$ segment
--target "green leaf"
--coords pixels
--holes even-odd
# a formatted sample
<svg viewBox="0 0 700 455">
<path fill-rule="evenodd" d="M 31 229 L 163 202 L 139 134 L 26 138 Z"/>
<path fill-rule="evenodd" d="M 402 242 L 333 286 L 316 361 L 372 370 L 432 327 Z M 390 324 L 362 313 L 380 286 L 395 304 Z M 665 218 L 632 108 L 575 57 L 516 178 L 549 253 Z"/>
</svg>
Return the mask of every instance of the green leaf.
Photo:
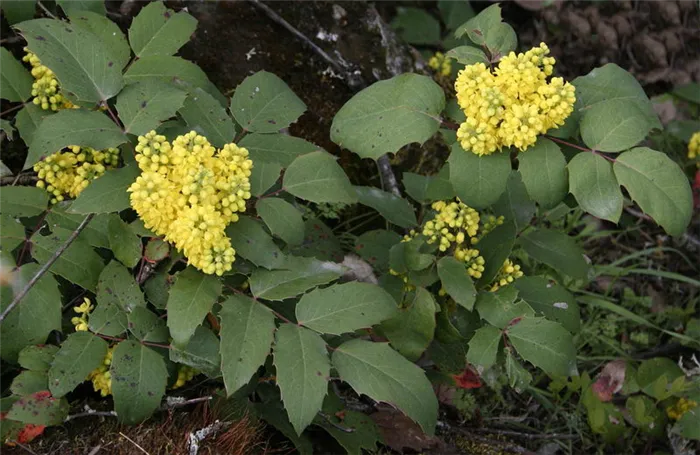
<svg viewBox="0 0 700 455">
<path fill-rule="evenodd" d="M 175 12 L 166 8 L 161 1 L 151 3 L 144 7 L 133 20 L 129 32 L 129 40 L 137 58 L 155 55 L 169 56 L 175 54 L 183 45 L 187 43 L 197 27 L 197 20 L 185 11 Z"/>
<path fill-rule="evenodd" d="M 45 157 L 71 145 L 87 146 L 99 150 L 117 146 L 127 141 L 127 138 L 120 128 L 101 112 L 78 109 L 65 109 L 46 117 L 33 133 L 28 155 L 24 165 L 25 170 Z"/>
<path fill-rule="evenodd" d="M 157 128 L 162 122 L 174 116 L 182 106 L 188 94 L 170 84 L 159 80 L 148 80 L 128 85 L 117 97 L 116 106 L 120 119 L 123 123 L 125 132 L 136 135 L 142 135 Z M 217 107 L 221 107 L 217 101 Z"/>
<path fill-rule="evenodd" d="M 230 237 L 232 245 L 238 255 L 258 266 L 264 267 L 268 269 L 272 269 L 280 267 L 284 261 L 284 255 L 274 242 L 270 235 L 266 232 L 260 223 L 252 218 L 245 216 L 240 216 L 238 221 L 229 225 L 226 229 L 226 234 Z"/>
<path fill-rule="evenodd" d="M 173 340 L 173 344 L 180 347 L 186 346 L 196 329 L 212 308 L 221 293 L 221 283 L 215 276 L 207 275 L 189 267 L 178 275 L 175 283 L 170 290 L 167 306 L 168 316 L 167 321 Z"/>
<path fill-rule="evenodd" d="M 439 43 L 440 39 L 440 23 L 424 9 L 411 7 L 398 7 L 394 18 L 391 23 L 391 26 L 406 43 L 413 44 L 433 45 Z"/>
<path fill-rule="evenodd" d="M 257 162 L 253 160 L 254 164 L 250 177 L 251 193 L 255 198 L 261 196 L 271 188 L 279 179 L 282 171 L 282 167 L 275 163 Z"/>
<path fill-rule="evenodd" d="M 580 318 L 579 307 L 573 295 L 564 287 L 557 283 L 551 282 L 545 278 L 536 276 L 528 276 L 516 280 L 513 285 L 518 289 L 520 298 L 524 300 L 535 310 L 536 314 L 561 324 L 568 330 L 573 333 L 578 332 L 580 328 Z"/>
<path fill-rule="evenodd" d="M 123 311 L 127 313 L 132 311 L 138 307 L 146 307 L 146 302 L 137 282 L 128 270 L 117 261 L 111 261 L 102 271 L 99 276 L 99 280 L 97 286 L 97 300 L 99 304 L 105 303 L 115 305 Z"/>
<path fill-rule="evenodd" d="M 142 247 L 141 240 L 121 218 L 117 215 L 110 218 L 108 225 L 108 233 L 110 246 L 116 258 L 125 265 L 130 268 L 135 267 L 141 259 L 142 255 Z"/>
<path fill-rule="evenodd" d="M 613 170 L 613 165 L 600 155 L 582 152 L 575 155 L 568 165 L 570 190 L 583 210 L 596 217 L 617 223 L 621 215 L 623 206 L 623 196 Z"/>
<path fill-rule="evenodd" d="M 322 148 L 303 139 L 283 134 L 264 134 L 252 133 L 247 135 L 240 141 L 238 145 L 247 149 L 256 167 L 260 162 L 277 164 L 283 167 L 287 167 L 298 157 L 313 152 L 323 150 Z"/>
<path fill-rule="evenodd" d="M 468 1 L 438 0 L 438 6 L 439 10 L 444 23 L 449 31 L 452 31 L 476 15 Z"/>
<path fill-rule="evenodd" d="M 304 243 L 297 247 L 293 248 L 291 252 L 296 255 L 306 257 L 312 257 L 322 261 L 328 261 L 339 262 L 343 261 L 345 253 L 341 245 L 339 240 L 331 229 L 319 219 L 313 216 L 307 216 L 305 223 L 305 236 Z"/>
<path fill-rule="evenodd" d="M 520 244 L 531 257 L 550 266 L 556 270 L 574 278 L 584 280 L 588 279 L 589 265 L 584 255 L 583 249 L 577 244 L 573 238 L 562 232 L 548 229 L 532 230 L 519 239 Z"/>
<path fill-rule="evenodd" d="M 388 271 L 389 263 L 389 253 L 391 248 L 402 240 L 401 236 L 393 231 L 383 230 L 372 230 L 364 233 L 355 239 L 355 252 L 372 266 L 376 270 Z"/>
<path fill-rule="evenodd" d="M 274 317 L 271 311 L 260 303 L 246 297 L 234 295 L 228 298 L 222 305 L 222 309 L 220 313 L 221 323 L 221 368 L 228 397 L 248 383 L 259 367 L 264 364 L 270 350 L 274 335 L 275 327 Z"/>
<path fill-rule="evenodd" d="M 6 417 L 8 419 L 22 422 L 26 424 L 41 425 L 61 425 L 68 415 L 69 407 L 67 400 L 54 398 L 46 391 L 40 391 L 19 399 L 13 405 Z"/>
<path fill-rule="evenodd" d="M 291 194 L 302 199 L 317 203 L 324 202 L 331 202 L 352 203 L 357 201 L 357 196 L 347 176 L 334 157 L 323 151 L 317 151 L 297 157 L 289 166 L 284 175 L 283 186 Z"/>
<path fill-rule="evenodd" d="M 627 190 L 632 198 L 639 206 L 671 235 L 680 236 L 686 229 L 690 222 L 692 215 L 693 199 L 692 192 L 687 178 L 678 165 L 665 154 L 645 147 L 638 147 L 620 155 L 613 165 L 614 171 L 618 180 Z"/>
<path fill-rule="evenodd" d="M 158 238 L 151 238 L 146 245 L 144 252 L 144 258 L 150 261 L 158 262 L 168 257 L 170 252 L 170 245 L 165 241 Z"/>
<path fill-rule="evenodd" d="M 95 3 L 101 3 L 102 12 L 94 11 L 94 12 L 76 9 L 67 13 L 72 25 L 94 34 L 110 52 L 113 58 L 114 65 L 120 70 L 124 68 L 129 61 L 131 56 L 131 50 L 125 36 L 116 23 L 105 17 L 104 5 L 104 1 Z M 77 2 L 70 0 L 71 4 Z"/>
<path fill-rule="evenodd" d="M 581 137 L 586 145 L 594 150 L 606 152 L 618 152 L 629 148 L 637 144 L 644 139 L 651 127 L 643 111 L 635 104 L 626 100 L 618 100 L 601 101 L 585 111 L 580 124 Z"/>
<path fill-rule="evenodd" d="M 515 301 L 518 295 L 518 290 L 513 286 L 504 286 L 494 292 L 482 292 L 478 295 L 476 303 L 476 308 L 481 318 L 497 328 L 504 329 L 513 321 L 524 316 L 534 316 L 534 311 L 528 304 L 521 300 Z"/>
<path fill-rule="evenodd" d="M 25 105 L 18 113 L 15 118 L 15 125 L 20 134 L 21 137 L 26 144 L 31 144 L 36 130 L 43 121 L 43 119 L 52 114 L 44 110 L 39 106 L 30 103 Z"/>
<path fill-rule="evenodd" d="M 673 428 L 673 432 L 678 434 L 683 437 L 689 439 L 700 440 L 700 412 L 695 411 L 686 412 L 676 424 Z"/>
<path fill-rule="evenodd" d="M 506 355 L 505 366 L 506 374 L 508 378 L 508 384 L 518 393 L 520 393 L 528 387 L 532 382 L 533 378 L 529 371 L 527 371 L 512 353 L 510 348 L 505 348 Z"/>
<path fill-rule="evenodd" d="M 247 131 L 261 133 L 276 133 L 294 123 L 303 113 L 306 109 L 306 105 L 287 85 L 283 80 L 271 73 L 264 71 L 260 71 L 242 81 L 237 87 L 231 100 L 230 110 L 237 122 Z"/>
<path fill-rule="evenodd" d="M 124 82 L 119 65 L 115 64 L 112 50 L 95 35 L 85 28 L 72 25 L 58 20 L 48 19 L 36 19 L 20 23 L 15 26 L 26 40 L 31 51 L 37 55 L 43 64 L 50 68 L 61 82 L 61 89 L 74 95 L 79 103 L 96 103 L 107 100 L 115 95 L 122 89 Z"/>
<path fill-rule="evenodd" d="M 495 203 L 505 191 L 511 168 L 510 158 L 507 152 L 499 152 L 484 156 L 480 156 L 464 150 L 458 142 L 452 146 L 452 151 L 448 159 L 450 166 L 450 180 L 458 197 L 466 204 L 476 209 L 483 209 Z"/>
<path fill-rule="evenodd" d="M 407 242 L 401 242 L 390 248 L 390 265 L 391 269 L 398 273 L 406 273 L 410 271 L 420 271 L 425 269 L 434 264 L 436 257 L 430 254 L 421 253 L 420 249 L 423 244 L 423 240 L 415 238 Z"/>
<path fill-rule="evenodd" d="M 498 226 L 481 239 L 475 246 L 478 250 L 485 261 L 484 270 L 481 277 L 477 283 L 478 287 L 489 285 L 494 279 L 502 267 L 505 261 L 509 257 L 514 245 L 516 237 L 516 226 L 512 223 L 506 223 Z"/>
<path fill-rule="evenodd" d="M 467 362 L 473 365 L 477 370 L 481 374 L 496 363 L 498 351 L 503 333 L 502 331 L 490 325 L 485 325 L 477 330 L 469 342 L 469 349 L 466 358 Z"/>
<path fill-rule="evenodd" d="M 179 57 L 156 55 L 137 59 L 129 68 L 124 75 L 124 79 L 127 84 L 149 80 L 158 80 L 170 83 L 174 83 L 179 87 L 190 90 L 196 87 L 201 88 L 218 100 L 225 107 L 227 103 L 227 100 L 210 80 L 201 68 L 195 64 Z"/>
<path fill-rule="evenodd" d="M 107 170 L 105 174 L 90 184 L 78 197 L 69 208 L 69 212 L 85 214 L 92 213 L 105 213 L 121 211 L 130 207 L 130 199 L 127 190 L 140 174 L 141 172 L 136 163 L 132 163 L 122 168 Z"/>
<path fill-rule="evenodd" d="M 326 264 L 315 259 L 293 258 L 293 266 L 288 266 L 290 270 L 279 270 L 269 271 L 262 269 L 255 269 L 249 280 L 252 293 L 259 299 L 272 300 L 282 300 L 296 296 L 316 286 L 328 283 L 340 277 L 342 273 L 342 267 L 330 267 Z"/>
<path fill-rule="evenodd" d="M 84 381 L 90 372 L 102 364 L 108 350 L 108 345 L 106 341 L 88 332 L 75 332 L 67 337 L 56 354 L 48 373 L 50 391 L 54 397 L 61 397 L 72 391 L 75 387 Z"/>
<path fill-rule="evenodd" d="M 257 200 L 256 209 L 259 215 L 274 235 L 282 239 L 289 245 L 298 245 L 302 243 L 304 239 L 304 222 L 302 218 L 301 212 L 285 200 L 278 198 L 266 198 Z"/>
<path fill-rule="evenodd" d="M 111 215 L 104 214 L 95 216 L 80 234 L 80 238 L 84 240 L 90 245 L 94 247 L 109 248 L 108 225 Z M 68 213 L 71 205 L 71 201 L 66 201 L 53 205 L 51 210 L 47 213 L 46 217 L 49 228 L 60 227 L 71 230 L 76 229 L 84 219 L 85 215 Z"/>
<path fill-rule="evenodd" d="M 17 102 L 22 102 L 31 97 L 32 86 L 34 79 L 24 66 L 4 47 L 0 51 L 0 66 L 2 66 L 2 72 L 0 72 L 0 98 L 10 101 Z"/>
<path fill-rule="evenodd" d="M 71 15 L 77 12 L 89 11 L 95 14 L 104 16 L 106 14 L 105 1 L 103 0 L 57 0 L 57 3 L 62 9 L 66 15 Z"/>
<path fill-rule="evenodd" d="M 662 128 L 651 102 L 647 97 L 644 90 L 636 79 L 628 72 L 613 63 L 594 69 L 587 75 L 576 78 L 572 83 L 576 88 L 576 109 L 582 113 L 600 103 L 613 100 L 636 105 L 645 115 L 650 128 Z"/>
<path fill-rule="evenodd" d="M 148 418 L 158 407 L 165 391 L 168 374 L 162 355 L 147 347 L 133 340 L 126 340 L 119 343 L 114 350 L 110 371 L 112 378 L 112 391 L 114 402 L 114 407 L 120 421 L 126 424 L 134 424 L 139 423 Z"/>
<path fill-rule="evenodd" d="M 495 4 L 485 9 L 462 25 L 455 32 L 455 37 L 459 38 L 466 34 L 472 42 L 478 45 L 487 47 L 494 58 L 496 59 L 507 54 L 515 49 L 517 45 L 517 39 L 514 29 L 501 21 L 501 9 L 499 4 Z"/>
<path fill-rule="evenodd" d="M 443 287 L 447 293 L 453 300 L 466 309 L 472 311 L 476 300 L 476 290 L 470 276 L 467 273 L 465 264 L 451 257 L 446 256 L 440 259 L 437 264 L 437 270 Z"/>
<path fill-rule="evenodd" d="M 669 386 L 679 378 L 685 377 L 682 369 L 671 359 L 660 357 L 643 361 L 637 371 L 636 380 L 642 392 L 659 400 L 663 400 L 671 396 L 673 392 L 671 391 Z"/>
<path fill-rule="evenodd" d="M 181 349 L 173 345 L 169 350 L 170 360 L 177 363 L 187 365 L 200 371 L 212 379 L 222 375 L 221 368 L 220 342 L 218 337 L 209 329 L 203 326 L 198 326 L 193 336 L 185 347 Z M 222 334 L 224 333 L 222 325 Z"/>
<path fill-rule="evenodd" d="M 55 356 L 59 349 L 57 346 L 45 344 L 47 345 L 36 345 L 28 346 L 19 352 L 18 361 L 19 365 L 23 368 L 34 371 L 46 372 L 48 371 Z"/>
<path fill-rule="evenodd" d="M 298 323 L 320 333 L 340 335 L 344 333 L 370 327 L 396 314 L 397 307 L 392 297 L 380 287 L 374 284 L 357 282 L 351 282 L 332 286 L 322 289 L 316 289 L 303 296 L 298 303 L 295 310 Z"/>
<path fill-rule="evenodd" d="M 90 314 L 89 321 L 89 330 L 95 333 L 110 336 L 119 336 L 127 331 L 128 322 L 127 313 L 115 303 L 108 302 L 98 302 L 94 311 Z"/>
<path fill-rule="evenodd" d="M 61 298 L 56 281 L 52 276 L 43 275 L 29 291 L 22 301 L 10 311 L 0 325 L 0 355 L 5 361 L 16 362 L 18 355 L 26 346 L 44 343 L 51 331 L 61 329 Z M 20 267 L 18 273 L 19 283 L 26 283 L 34 277 L 40 268 L 38 264 L 29 263 Z M 9 286 L 2 286 L 1 291 L 0 308 L 4 311 L 11 303 L 13 299 L 13 289 Z"/>
<path fill-rule="evenodd" d="M 172 277 L 168 274 L 164 272 L 157 272 L 145 282 L 144 289 L 148 302 L 154 305 L 155 308 L 162 309 L 166 309 L 169 290 L 171 286 Z"/>
<path fill-rule="evenodd" d="M 62 277 L 90 291 L 94 291 L 100 274 L 104 266 L 101 258 L 85 241 L 78 237 L 71 244 L 58 258 L 49 269 L 53 273 Z M 62 228 L 55 228 L 51 234 L 46 236 L 36 235 L 32 237 L 33 248 L 31 253 L 40 264 L 45 264 L 67 240 L 73 232 Z"/>
<path fill-rule="evenodd" d="M 449 58 L 455 59 L 459 64 L 470 65 L 478 63 L 483 63 L 487 65 L 489 64 L 489 60 L 485 53 L 480 49 L 476 47 L 464 45 L 465 46 L 459 46 L 448 51 L 445 55 Z"/>
<path fill-rule="evenodd" d="M 1 6 L 4 17 L 7 19 L 9 25 L 13 25 L 19 22 L 31 19 L 33 18 L 36 12 L 36 0 L 22 0 L 18 1 L 4 1 Z"/>
<path fill-rule="evenodd" d="M 281 401 L 272 402 L 256 403 L 255 408 L 256 414 L 266 421 L 265 422 L 271 425 L 292 442 L 300 455 L 313 455 L 313 445 L 310 438 L 306 435 L 297 435 L 296 431 L 292 425 L 283 409 Z"/>
<path fill-rule="evenodd" d="M 436 320 L 435 315 L 437 306 L 431 294 L 423 288 L 417 287 L 413 300 L 408 308 L 401 309 L 397 316 L 384 321 L 380 326 L 380 330 L 398 352 L 411 361 L 416 361 L 428 347 L 433 339 L 436 326 Z"/>
<path fill-rule="evenodd" d="M 419 203 L 428 203 L 440 200 L 445 200 L 454 198 L 455 192 L 449 180 L 449 166 L 447 163 L 436 176 L 424 176 L 417 174 L 406 172 L 403 175 L 403 183 L 406 189 L 406 193 Z"/>
<path fill-rule="evenodd" d="M 354 188 L 360 204 L 370 207 L 376 210 L 388 221 L 400 227 L 406 228 L 415 227 L 417 223 L 414 210 L 410 203 L 406 200 L 391 193 L 373 187 L 361 186 L 355 186 Z"/>
<path fill-rule="evenodd" d="M 0 213 L 16 217 L 29 217 L 39 215 L 47 209 L 49 197 L 47 192 L 42 189 L 34 187 L 16 186 L 5 186 L 0 193 Z"/>
<path fill-rule="evenodd" d="M 326 344 L 319 335 L 305 328 L 289 324 L 283 324 L 278 329 L 275 337 L 274 360 L 276 371 L 276 382 L 280 389 L 283 402 L 290 421 L 298 435 L 312 422 L 317 412 L 321 409 L 324 397 L 327 391 L 327 386 L 330 373 L 330 362 L 326 349 Z"/>
<path fill-rule="evenodd" d="M 145 307 L 136 307 L 133 311 L 128 314 L 128 327 L 130 332 L 139 340 L 144 342 L 167 343 L 169 338 L 169 334 L 165 320 L 160 318 L 150 310 Z"/>
<path fill-rule="evenodd" d="M 10 388 L 11 394 L 19 396 L 26 396 L 40 391 L 44 391 L 48 389 L 48 380 L 47 373 L 43 371 L 22 371 L 13 379 Z"/>
<path fill-rule="evenodd" d="M 396 407 L 421 426 L 424 431 L 430 435 L 434 433 L 438 410 L 438 403 L 431 385 L 421 369 L 394 351 L 386 344 L 355 339 L 344 343 L 335 350 L 332 357 L 333 365 L 342 380 L 351 385 L 356 392 L 367 395 L 375 400 L 385 402 Z"/>
<path fill-rule="evenodd" d="M 518 231 L 529 225 L 529 224 L 536 211 L 536 207 L 534 203 L 530 198 L 520 175 L 519 171 L 512 170 L 508 178 L 506 190 L 499 199 L 493 206 L 494 212 L 498 215 L 503 215 L 505 223 L 513 223 Z"/>
<path fill-rule="evenodd" d="M 364 449 L 371 453 L 377 450 L 377 442 L 382 441 L 382 436 L 377 426 L 370 416 L 360 412 L 346 409 L 338 397 L 329 393 L 323 403 L 323 411 L 327 416 L 323 418 L 317 415 L 313 423 L 320 426 L 326 431 L 347 451 L 348 455 L 362 455 Z"/>
<path fill-rule="evenodd" d="M 566 159 L 557 145 L 553 142 L 544 138 L 539 138 L 535 145 L 527 149 L 525 153 L 519 154 L 519 171 L 528 193 L 532 199 L 546 209 L 552 208 L 562 201 L 568 192 L 568 182 L 566 168 Z"/>
<path fill-rule="evenodd" d="M 549 375 L 566 377 L 578 375 L 576 364 L 576 351 L 571 334 L 562 326 L 558 323 L 541 318 L 524 317 L 518 322 L 507 329 L 506 334 L 508 339 L 520 356 L 542 370 Z"/>
<path fill-rule="evenodd" d="M 0 251 L 7 253 L 11 253 L 16 248 L 26 241 L 25 227 L 19 220 L 9 215 L 0 213 Z"/>
<path fill-rule="evenodd" d="M 189 128 L 196 131 L 207 138 L 214 147 L 221 148 L 226 144 L 232 143 L 236 134 L 236 128 L 232 119 L 230 118 L 225 109 L 214 97 L 200 88 L 195 88 L 186 99 L 182 108 L 178 111 L 187 124 Z"/>
<path fill-rule="evenodd" d="M 376 159 L 388 153 L 395 153 L 403 146 L 414 142 L 423 143 L 436 133 L 440 125 L 439 116 L 445 106 L 445 98 L 443 90 L 430 77 L 409 73 L 375 83 L 356 94 L 341 108 L 334 118 L 331 128 L 331 140 L 340 146 L 346 148 L 364 158 Z"/>
</svg>

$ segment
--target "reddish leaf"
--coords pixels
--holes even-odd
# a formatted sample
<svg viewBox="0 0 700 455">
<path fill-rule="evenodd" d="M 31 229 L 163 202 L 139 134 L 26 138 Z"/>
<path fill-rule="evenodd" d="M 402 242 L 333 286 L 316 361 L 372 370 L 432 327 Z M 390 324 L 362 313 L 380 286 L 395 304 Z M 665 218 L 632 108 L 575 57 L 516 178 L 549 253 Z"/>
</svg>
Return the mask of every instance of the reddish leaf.
<svg viewBox="0 0 700 455">
<path fill-rule="evenodd" d="M 19 432 L 16 440 L 20 443 L 26 443 L 31 441 L 37 437 L 37 436 L 41 435 L 46 427 L 44 425 L 40 425 L 26 424 Z"/>
<path fill-rule="evenodd" d="M 612 400 L 613 395 L 621 390 L 624 384 L 626 367 L 624 360 L 616 360 L 608 363 L 602 370 L 592 388 L 595 393 L 602 402 L 607 402 Z"/>
<path fill-rule="evenodd" d="M 471 365 L 467 365 L 464 370 L 461 374 L 452 376 L 458 388 L 469 389 L 479 388 L 483 385 L 481 380 L 475 368 L 474 369 Z"/>
</svg>

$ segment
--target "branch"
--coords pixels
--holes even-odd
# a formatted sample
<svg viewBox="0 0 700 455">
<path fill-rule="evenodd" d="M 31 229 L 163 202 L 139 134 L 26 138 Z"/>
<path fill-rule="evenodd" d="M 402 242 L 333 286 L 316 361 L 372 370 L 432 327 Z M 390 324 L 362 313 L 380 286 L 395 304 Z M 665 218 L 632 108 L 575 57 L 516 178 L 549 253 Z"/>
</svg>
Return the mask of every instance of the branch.
<svg viewBox="0 0 700 455">
<path fill-rule="evenodd" d="M 0 178 L 0 186 L 4 186 L 13 185 L 19 184 L 21 186 L 25 186 L 29 184 L 35 185 L 38 180 L 38 177 L 34 175 L 28 174 L 19 174 L 16 176 L 5 176 Z"/>
<path fill-rule="evenodd" d="M 58 248 L 51 258 L 46 262 L 29 282 L 2 313 L 0 316 L 0 323 L 4 320 L 9 313 L 16 307 L 29 291 L 73 242 L 93 218 L 95 214 L 89 214 L 73 232 L 62 246 Z"/>
</svg>

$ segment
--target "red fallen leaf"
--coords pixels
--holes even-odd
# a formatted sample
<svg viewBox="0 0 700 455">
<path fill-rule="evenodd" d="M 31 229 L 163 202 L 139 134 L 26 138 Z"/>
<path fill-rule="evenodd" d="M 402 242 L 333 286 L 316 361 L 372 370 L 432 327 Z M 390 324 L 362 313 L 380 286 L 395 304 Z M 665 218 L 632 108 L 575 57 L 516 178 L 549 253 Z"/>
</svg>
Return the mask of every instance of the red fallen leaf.
<svg viewBox="0 0 700 455">
<path fill-rule="evenodd" d="M 624 384 L 625 379 L 626 365 L 624 360 L 616 360 L 608 363 L 602 370 L 592 388 L 595 393 L 602 402 L 607 402 L 612 400 L 613 395 L 621 390 Z"/>
<path fill-rule="evenodd" d="M 476 370 L 471 365 L 467 365 L 464 370 L 460 375 L 452 375 L 457 387 L 465 389 L 472 389 L 481 387 L 483 385 L 481 380 Z"/>
<path fill-rule="evenodd" d="M 27 443 L 31 441 L 40 435 L 44 432 L 45 427 L 44 425 L 40 425 L 26 424 L 19 432 L 16 440 L 20 443 Z"/>
</svg>

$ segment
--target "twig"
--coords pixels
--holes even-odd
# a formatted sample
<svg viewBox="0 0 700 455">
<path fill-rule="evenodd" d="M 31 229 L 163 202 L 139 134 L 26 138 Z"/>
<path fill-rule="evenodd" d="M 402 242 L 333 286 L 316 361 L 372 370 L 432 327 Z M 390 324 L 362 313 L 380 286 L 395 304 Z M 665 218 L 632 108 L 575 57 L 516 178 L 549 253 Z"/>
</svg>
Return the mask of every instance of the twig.
<svg viewBox="0 0 700 455">
<path fill-rule="evenodd" d="M 131 439 L 127 436 L 121 432 L 118 433 L 130 442 L 135 446 L 142 452 L 147 455 L 151 455 L 149 453 L 138 444 Z"/>
<path fill-rule="evenodd" d="M 24 39 L 20 36 L 14 36 L 12 37 L 0 40 L 0 44 L 12 44 L 23 40 Z"/>
<path fill-rule="evenodd" d="M 690 243 L 691 243 L 697 247 L 700 247 L 700 240 L 687 233 L 684 233 L 682 237 L 683 239 L 684 240 Z"/>
<path fill-rule="evenodd" d="M 397 197 L 401 197 L 401 195 L 396 178 L 387 155 L 383 155 L 378 158 L 377 163 L 382 179 L 384 189 L 389 191 Z"/>
<path fill-rule="evenodd" d="M 328 415 L 320 411 L 318 413 L 319 417 L 320 416 L 329 424 L 340 431 L 347 433 L 351 433 L 355 432 L 355 428 L 350 428 L 344 427 L 332 421 Z"/>
<path fill-rule="evenodd" d="M 98 445 L 93 448 L 88 454 L 89 455 L 96 455 L 100 450 L 102 446 L 98 444 Z"/>
<path fill-rule="evenodd" d="M 476 428 L 472 430 L 481 433 L 487 433 L 507 436 L 511 436 L 529 440 L 539 440 L 562 439 L 576 439 L 580 437 L 578 435 L 554 433 L 552 434 L 538 434 L 521 432 L 508 430 L 504 430 L 485 428 Z"/>
<path fill-rule="evenodd" d="M 20 109 L 25 106 L 26 103 L 21 103 L 0 113 L 0 116 L 3 116 L 16 110 Z"/>
<path fill-rule="evenodd" d="M 269 7 L 258 0 L 248 0 L 253 6 L 260 10 L 273 21 L 287 30 L 309 47 L 325 61 L 339 71 L 345 73 L 345 77 L 347 80 L 348 75 L 347 71 L 334 59 L 312 41 Z"/>
<path fill-rule="evenodd" d="M 4 320 L 7 315 L 13 310 L 26 295 L 29 291 L 48 270 L 61 255 L 73 242 L 95 215 L 90 213 L 73 232 L 66 241 L 40 269 L 36 274 L 3 312 L 0 316 L 0 323 Z"/>
<path fill-rule="evenodd" d="M 0 178 L 0 186 L 16 185 L 17 184 L 23 185 L 30 184 L 34 185 L 38 181 L 38 177 L 34 175 L 28 174 L 19 174 L 16 176 L 6 176 Z"/>
<path fill-rule="evenodd" d="M 167 397 L 166 400 L 166 404 L 160 407 L 160 411 L 179 408 L 198 403 L 205 402 L 212 400 L 214 398 L 211 396 L 207 396 L 203 397 L 194 398 L 189 400 L 185 400 L 181 397 Z M 181 402 L 178 398 L 182 400 Z"/>
<path fill-rule="evenodd" d="M 33 455 L 37 455 L 36 452 L 32 451 L 32 450 L 23 444 L 15 440 L 8 440 L 8 442 L 10 442 L 16 445 L 27 452 Z"/>
<path fill-rule="evenodd" d="M 610 162 L 614 162 L 617 160 L 610 157 L 596 150 L 595 150 L 577 145 L 550 135 L 545 135 L 546 138 L 552 141 L 583 151 L 589 152 L 599 156 L 605 159 Z"/>
<path fill-rule="evenodd" d="M 117 417 L 117 413 L 114 411 L 98 411 L 90 410 L 85 412 L 69 415 L 63 422 L 68 422 L 78 418 L 89 417 Z"/>
</svg>

